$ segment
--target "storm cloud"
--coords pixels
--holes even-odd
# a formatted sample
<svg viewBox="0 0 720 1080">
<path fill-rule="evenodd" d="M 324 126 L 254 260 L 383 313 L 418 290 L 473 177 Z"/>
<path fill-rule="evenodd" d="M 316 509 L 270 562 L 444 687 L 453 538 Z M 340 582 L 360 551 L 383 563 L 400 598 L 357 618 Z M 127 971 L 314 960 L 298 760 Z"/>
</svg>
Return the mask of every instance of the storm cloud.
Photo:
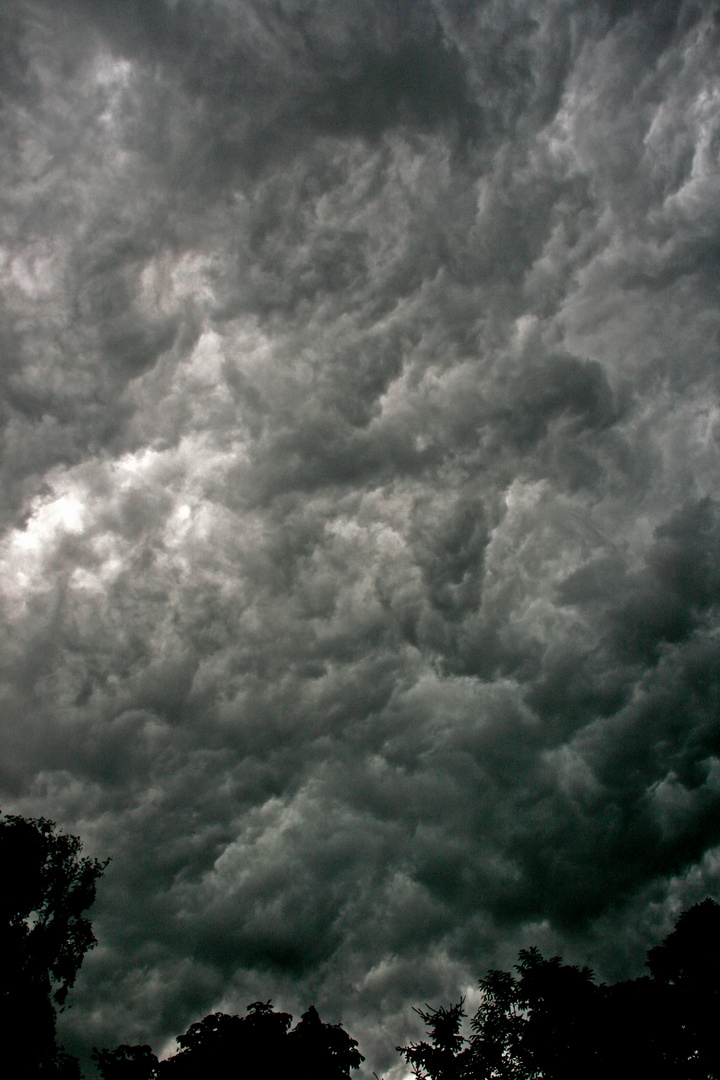
<svg viewBox="0 0 720 1080">
<path fill-rule="evenodd" d="M 404 1076 L 393 1047 L 418 1031 L 411 1005 L 469 993 L 485 970 L 532 943 L 593 965 L 602 979 L 633 975 L 682 907 L 720 891 L 720 12 L 713 2 L 357 0 L 6 0 L 0 19 L 0 346 L 2 650 L 0 791 L 3 810 L 49 817 L 84 839 L 86 853 L 111 858 L 93 912 L 99 947 L 87 957 L 61 1030 L 68 1049 L 149 1041 L 162 1053 L 188 1024 L 211 1010 L 240 1011 L 259 995 L 296 1014 L 311 1002 L 360 1040 L 367 1075 Z"/>
</svg>

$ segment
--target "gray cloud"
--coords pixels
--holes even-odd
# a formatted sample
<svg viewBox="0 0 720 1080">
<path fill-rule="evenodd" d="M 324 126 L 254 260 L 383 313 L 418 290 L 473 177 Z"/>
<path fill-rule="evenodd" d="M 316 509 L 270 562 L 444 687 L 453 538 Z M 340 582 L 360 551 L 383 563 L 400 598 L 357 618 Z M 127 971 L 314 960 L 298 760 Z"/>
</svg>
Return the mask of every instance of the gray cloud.
<svg viewBox="0 0 720 1080">
<path fill-rule="evenodd" d="M 469 993 L 484 970 L 532 942 L 594 965 L 606 979 L 636 972 L 680 905 L 718 892 L 717 612 L 718 608 L 718 19 L 711 4 L 575 4 L 143 2 L 17 0 L 0 20 L 2 365 L 0 388 L 2 514 L 2 807 L 55 818 L 110 863 L 95 908 L 99 947 L 87 959 L 62 1029 L 69 1048 L 147 1040 L 166 1052 L 182 1027 L 215 1008 L 238 1010 L 261 994 L 296 1013 L 312 1001 L 360 1038 L 368 1069 L 403 1077 L 393 1047 L 415 1036 L 413 1004 Z"/>
</svg>

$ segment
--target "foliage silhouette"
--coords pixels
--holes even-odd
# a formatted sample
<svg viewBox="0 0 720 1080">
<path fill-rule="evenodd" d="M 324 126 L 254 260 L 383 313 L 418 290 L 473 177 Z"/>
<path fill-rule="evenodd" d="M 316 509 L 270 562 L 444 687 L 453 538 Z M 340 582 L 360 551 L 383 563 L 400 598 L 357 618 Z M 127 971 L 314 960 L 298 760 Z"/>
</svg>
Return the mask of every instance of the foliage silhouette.
<svg viewBox="0 0 720 1080">
<path fill-rule="evenodd" d="M 23 1077 L 48 1076 L 79 1077 L 78 1064 L 56 1045 L 56 1011 L 66 1006 L 68 991 L 73 985 L 85 953 L 96 944 L 91 924 L 85 913 L 95 900 L 96 884 L 107 864 L 80 856 L 82 844 L 78 837 L 56 832 L 54 823 L 44 818 L 31 819 L 9 814 L 0 818 L 0 864 L 4 869 L 4 886 L 0 893 L 0 1033 L 4 1045 L 24 1045 Z"/>
<path fill-rule="evenodd" d="M 551 1076 L 557 1080 L 570 1080 L 580 1074 L 589 1080 L 599 1075 L 598 1043 L 596 1039 L 599 993 L 589 969 L 562 964 L 560 957 L 545 959 L 536 948 L 520 951 L 518 966 L 520 999 L 525 1019 L 520 1047 L 523 1061 L 529 1064 L 543 1076 Z"/>
<path fill-rule="evenodd" d="M 291 1032 L 288 1039 L 293 1065 L 293 1072 L 302 1080 L 348 1080 L 351 1069 L 357 1069 L 364 1059 L 357 1049 L 357 1041 L 351 1038 L 339 1024 L 326 1024 L 321 1021 L 315 1007 L 311 1005 Z"/>
<path fill-rule="evenodd" d="M 257 1001 L 248 1006 L 246 1017 L 217 1013 L 208 1015 L 177 1038 L 181 1050 L 173 1056 L 158 1063 L 149 1047 L 123 1045 L 114 1050 L 95 1050 L 93 1054 L 103 1080 L 191 1080 L 240 1075 L 248 1080 L 284 1080 L 291 1075 L 299 1080 L 349 1080 L 350 1070 L 358 1067 L 363 1059 L 357 1048 L 357 1044 L 340 1025 L 324 1024 L 312 1005 L 291 1031 L 292 1015 L 272 1010 L 270 1002 Z"/>
<path fill-rule="evenodd" d="M 480 1006 L 471 1021 L 473 1034 L 471 1046 L 472 1066 L 478 1075 L 513 1079 L 527 1075 L 527 1050 L 522 1044 L 522 1034 L 525 1021 L 522 998 L 518 984 L 511 973 L 492 969 L 479 984 L 483 996 Z"/>
<path fill-rule="evenodd" d="M 413 1069 L 414 1074 L 422 1080 L 460 1080 L 468 1074 L 469 1054 L 464 1045 L 466 1041 L 460 1033 L 461 1024 L 466 1014 L 464 1008 L 464 998 L 447 1009 L 441 1007 L 435 1010 L 426 1005 L 426 1011 L 415 1009 L 425 1024 L 430 1038 L 430 1042 L 413 1043 L 406 1047 L 396 1047 L 404 1056 Z"/>
<path fill-rule="evenodd" d="M 720 988 L 717 977 L 720 961 L 720 905 L 708 899 L 681 914 L 675 928 L 660 945 L 650 950 L 647 963 L 656 986 L 662 988 L 663 1026 L 667 1034 L 663 1050 L 666 1075 L 689 1080 L 703 1080 L 707 1077 L 720 1078 L 720 1043 L 717 1037 L 717 1026 L 720 1013 Z"/>
<path fill-rule="evenodd" d="M 647 955 L 651 975 L 609 986 L 595 984 L 591 970 L 563 964 L 560 957 L 544 958 L 536 948 L 521 951 L 513 974 L 492 969 L 480 983 L 482 1002 L 470 1022 L 470 1036 L 462 1037 L 463 1001 L 446 1009 L 418 1011 L 427 1026 L 429 1040 L 398 1048 L 420 1080 L 576 1080 L 604 1080 L 608 1076 L 652 1075 L 657 1080 L 720 1080 L 720 1045 L 716 1036 L 720 996 L 716 975 L 720 958 L 720 905 L 709 899 L 682 914 L 674 931 Z"/>
<path fill-rule="evenodd" d="M 161 1063 L 160 1075 L 169 1080 L 190 1080 L 204 1076 L 222 1076 L 239 1071 L 248 1076 L 261 1075 L 265 1071 L 268 1076 L 281 1075 L 288 1063 L 287 1034 L 292 1018 L 290 1014 L 275 1012 L 271 1009 L 271 1003 L 255 1002 L 249 1006 L 247 1015 L 243 1018 L 220 1013 L 215 1013 L 192 1025 L 185 1034 L 178 1037 L 179 1053 Z"/>
<path fill-rule="evenodd" d="M 155 1080 L 158 1075 L 158 1060 L 149 1045 L 132 1045 L 122 1044 L 114 1050 L 94 1050 L 92 1056 L 96 1063 L 101 1076 L 105 1080 Z"/>
</svg>

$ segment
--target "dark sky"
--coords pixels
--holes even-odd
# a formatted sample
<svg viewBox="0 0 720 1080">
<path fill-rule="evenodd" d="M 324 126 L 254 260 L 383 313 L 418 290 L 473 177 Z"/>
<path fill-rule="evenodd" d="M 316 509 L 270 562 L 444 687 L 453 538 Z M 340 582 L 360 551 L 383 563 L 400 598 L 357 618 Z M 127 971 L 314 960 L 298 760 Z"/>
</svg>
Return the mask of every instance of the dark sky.
<svg viewBox="0 0 720 1080">
<path fill-rule="evenodd" d="M 267 996 L 296 1015 L 313 1000 L 326 1020 L 342 1020 L 368 1056 L 363 1075 L 404 1076 L 394 1045 L 418 1034 L 413 1005 L 477 997 L 477 979 L 530 943 L 592 965 L 605 980 L 634 974 L 681 909 L 720 888 L 720 12 L 713 2 L 549 0 L 3 0 L 0 16 L 1 534 L 2 611 L 0 796 L 3 810 L 49 817 L 84 838 L 86 853 L 111 858 L 94 911 L 99 946 L 87 959 L 61 1030 L 69 1048 L 149 1041 L 162 1053 L 192 1020 Z"/>
</svg>

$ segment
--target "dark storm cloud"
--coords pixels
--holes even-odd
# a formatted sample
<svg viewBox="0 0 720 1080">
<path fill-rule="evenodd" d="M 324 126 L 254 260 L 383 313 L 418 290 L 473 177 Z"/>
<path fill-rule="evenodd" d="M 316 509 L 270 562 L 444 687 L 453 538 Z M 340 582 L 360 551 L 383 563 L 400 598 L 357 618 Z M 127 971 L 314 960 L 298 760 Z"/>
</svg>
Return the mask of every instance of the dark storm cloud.
<svg viewBox="0 0 720 1080">
<path fill-rule="evenodd" d="M 3 649 L 1 658 L 3 807 L 55 818 L 111 859 L 95 912 L 100 947 L 87 958 L 64 1029 L 68 1046 L 153 1040 L 156 1048 L 211 1008 L 239 1009 L 262 994 L 297 1012 L 312 1000 L 360 1038 L 370 1066 L 399 1079 L 391 1047 L 414 1036 L 412 1004 L 471 990 L 483 970 L 535 941 L 616 977 L 634 971 L 680 905 L 720 889 L 718 850 L 717 610 L 720 599 L 718 492 L 718 20 L 706 4 L 276 3 L 36 3 L 12 3 L 2 17 L 2 318 Z"/>
</svg>

